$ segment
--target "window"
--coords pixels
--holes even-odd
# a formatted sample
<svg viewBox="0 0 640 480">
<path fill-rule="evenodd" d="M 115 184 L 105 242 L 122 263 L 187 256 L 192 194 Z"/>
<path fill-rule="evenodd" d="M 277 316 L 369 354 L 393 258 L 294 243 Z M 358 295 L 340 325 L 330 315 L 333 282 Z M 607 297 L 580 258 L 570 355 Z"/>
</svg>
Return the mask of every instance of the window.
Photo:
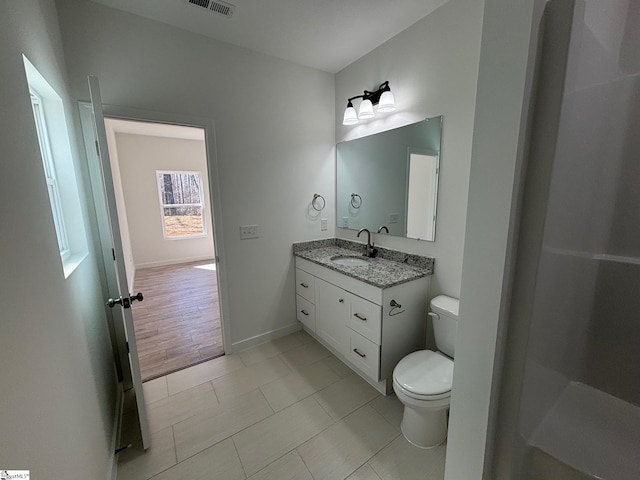
<svg viewBox="0 0 640 480">
<path fill-rule="evenodd" d="M 156 171 L 164 237 L 168 239 L 178 239 L 198 237 L 206 234 L 203 212 L 203 199 L 201 175 L 199 172 L 173 171 Z"/>
<path fill-rule="evenodd" d="M 41 97 L 34 90 L 30 90 L 33 111 L 46 180 L 57 239 L 61 256 L 65 259 L 69 256 L 70 252 L 64 221 L 58 183 L 56 179 L 55 166 L 52 155 L 52 151 L 44 117 Z"/>
<path fill-rule="evenodd" d="M 76 177 L 74 161 L 62 99 L 53 88 L 23 54 L 26 77 L 30 94 L 30 99 L 48 193 L 55 232 L 55 237 L 60 255 L 62 270 L 66 279 L 88 255 L 88 247 L 84 224 L 83 202 L 81 202 Z"/>
</svg>

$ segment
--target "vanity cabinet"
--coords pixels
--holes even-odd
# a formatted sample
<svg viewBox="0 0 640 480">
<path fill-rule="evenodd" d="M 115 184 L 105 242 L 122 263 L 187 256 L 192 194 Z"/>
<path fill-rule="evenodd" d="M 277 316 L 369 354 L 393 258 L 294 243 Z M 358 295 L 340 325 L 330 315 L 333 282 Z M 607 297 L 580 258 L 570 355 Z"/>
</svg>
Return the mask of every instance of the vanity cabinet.
<svg viewBox="0 0 640 480">
<path fill-rule="evenodd" d="M 349 297 L 348 292 L 330 283 L 318 278 L 316 281 L 316 296 L 317 300 L 316 311 L 316 334 L 339 352 L 345 352 L 348 345 L 348 340 L 345 326 L 349 313 Z"/>
<path fill-rule="evenodd" d="M 296 299 L 297 317 L 307 331 L 382 393 L 388 393 L 391 389 L 393 368 L 408 353 L 424 348 L 429 277 L 424 277 L 386 288 L 380 288 L 296 256 Z"/>
</svg>

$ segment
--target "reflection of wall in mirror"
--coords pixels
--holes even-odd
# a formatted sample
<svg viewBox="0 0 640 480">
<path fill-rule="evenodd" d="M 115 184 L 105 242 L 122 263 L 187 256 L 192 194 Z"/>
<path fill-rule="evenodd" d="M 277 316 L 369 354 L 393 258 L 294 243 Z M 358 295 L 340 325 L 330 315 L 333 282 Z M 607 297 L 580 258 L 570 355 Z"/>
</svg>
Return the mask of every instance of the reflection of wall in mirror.
<svg viewBox="0 0 640 480">
<path fill-rule="evenodd" d="M 438 158 L 435 156 L 409 152 L 409 161 L 408 189 L 407 204 L 407 227 L 406 236 L 410 238 L 433 240 L 435 233 L 435 223 L 434 219 L 435 211 L 435 197 L 437 185 L 437 172 Z"/>
<path fill-rule="evenodd" d="M 409 160 L 408 153 L 415 153 L 435 159 L 435 169 L 439 160 L 440 140 L 442 117 L 434 118 L 338 144 L 336 158 L 336 186 L 337 190 L 336 207 L 337 227 L 357 230 L 367 228 L 372 231 L 376 231 L 383 225 L 387 227 L 390 235 L 433 240 L 435 226 L 431 225 L 427 231 L 422 227 L 417 226 L 417 216 L 413 227 L 409 228 L 407 224 L 408 214 Z M 431 189 L 431 184 L 438 182 L 431 175 L 419 181 L 416 175 L 414 188 L 429 188 L 433 196 L 423 192 L 420 197 L 429 196 L 428 201 L 420 205 L 418 211 L 422 212 L 424 222 L 435 215 L 436 189 Z M 354 192 L 362 198 L 361 208 L 354 208 L 351 204 L 351 196 Z M 419 205 L 418 190 L 414 191 L 412 205 Z"/>
<path fill-rule="evenodd" d="M 338 157 L 340 172 L 338 192 L 344 192 L 338 202 L 343 206 L 338 216 L 348 216 L 348 228 L 354 229 L 367 228 L 375 232 L 381 225 L 386 225 L 392 235 L 405 235 L 405 196 L 406 162 L 399 161 L 399 153 L 406 151 L 406 140 L 399 136 L 377 136 L 367 137 L 367 141 L 345 142 L 339 150 Z M 356 193 L 362 197 L 362 206 L 356 209 L 351 206 L 351 193 Z M 390 217 L 394 213 L 398 221 L 391 223 Z"/>
</svg>

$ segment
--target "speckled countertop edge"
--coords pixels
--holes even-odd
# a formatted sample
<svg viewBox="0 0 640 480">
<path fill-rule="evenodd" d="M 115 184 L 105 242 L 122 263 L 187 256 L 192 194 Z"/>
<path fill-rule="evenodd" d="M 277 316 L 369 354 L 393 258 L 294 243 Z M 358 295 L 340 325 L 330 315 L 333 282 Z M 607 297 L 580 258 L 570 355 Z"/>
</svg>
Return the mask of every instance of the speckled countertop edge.
<svg viewBox="0 0 640 480">
<path fill-rule="evenodd" d="M 331 261 L 331 257 L 338 255 L 357 256 L 362 255 L 364 244 L 342 239 L 333 238 L 321 240 L 293 243 L 293 250 L 294 255 L 380 288 L 387 288 L 433 274 L 435 258 L 421 256 L 377 247 L 378 252 L 377 257 L 368 259 L 370 264 L 366 266 L 346 266 L 337 264 Z"/>
</svg>

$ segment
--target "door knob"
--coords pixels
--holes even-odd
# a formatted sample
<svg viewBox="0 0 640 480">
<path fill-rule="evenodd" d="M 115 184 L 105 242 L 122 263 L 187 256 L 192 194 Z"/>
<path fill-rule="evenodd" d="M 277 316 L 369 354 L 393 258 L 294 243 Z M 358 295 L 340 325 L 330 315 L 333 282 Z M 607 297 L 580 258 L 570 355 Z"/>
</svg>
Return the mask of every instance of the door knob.
<svg viewBox="0 0 640 480">
<path fill-rule="evenodd" d="M 140 292 L 139 292 L 135 295 L 131 295 L 130 293 L 130 297 L 129 297 L 131 301 L 132 302 L 136 300 L 140 302 L 142 302 L 144 298 L 142 293 Z"/>
<path fill-rule="evenodd" d="M 123 297 L 121 296 L 115 299 L 111 298 L 110 297 L 106 303 L 107 306 L 111 308 L 113 308 L 116 304 L 123 305 Z"/>
<path fill-rule="evenodd" d="M 109 298 L 106 304 L 108 307 L 113 308 L 116 304 L 120 305 L 124 308 L 130 308 L 132 302 L 138 300 L 136 301 L 142 302 L 144 298 L 142 293 L 140 292 L 135 295 L 130 294 L 128 298 L 120 296 L 117 299 Z"/>
</svg>

